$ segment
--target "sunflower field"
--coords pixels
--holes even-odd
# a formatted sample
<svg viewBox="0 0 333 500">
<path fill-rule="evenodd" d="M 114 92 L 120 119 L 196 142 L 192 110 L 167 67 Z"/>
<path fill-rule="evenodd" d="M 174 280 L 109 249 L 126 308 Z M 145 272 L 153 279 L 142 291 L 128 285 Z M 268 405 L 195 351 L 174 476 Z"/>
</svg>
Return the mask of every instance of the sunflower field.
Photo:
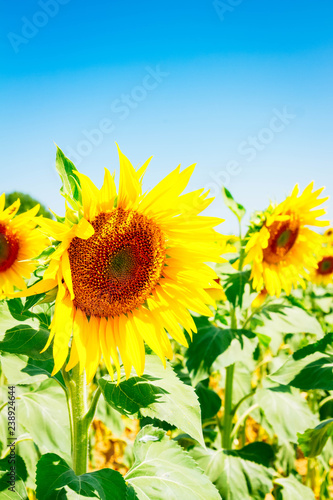
<svg viewBox="0 0 333 500">
<path fill-rule="evenodd" d="M 200 214 L 214 201 L 204 189 L 183 194 L 195 167 L 174 170 L 149 191 L 145 191 L 143 177 L 151 159 L 136 170 L 118 147 L 120 166 L 119 187 L 107 169 L 100 189 L 57 148 L 56 167 L 62 181 L 65 217 L 40 215 L 39 204 L 19 213 L 20 198 L 6 206 L 5 193 L 0 197 L 0 499 L 43 500 L 87 499 L 114 500 L 329 500 L 333 495 L 333 231 L 325 217 L 325 194 L 312 183 L 301 192 L 296 185 L 279 205 L 267 202 L 267 209 L 253 214 L 247 228 L 243 222 L 245 209 L 225 187 L 221 193 L 237 228 L 234 235 L 223 235 L 223 219 Z"/>
</svg>

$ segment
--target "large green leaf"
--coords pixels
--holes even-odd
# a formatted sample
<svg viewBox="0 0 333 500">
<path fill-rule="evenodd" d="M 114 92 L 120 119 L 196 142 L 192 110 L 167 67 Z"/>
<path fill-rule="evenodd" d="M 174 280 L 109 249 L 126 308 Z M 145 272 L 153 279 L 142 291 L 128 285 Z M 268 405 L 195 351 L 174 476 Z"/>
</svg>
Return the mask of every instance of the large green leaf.
<svg viewBox="0 0 333 500">
<path fill-rule="evenodd" d="M 297 433 L 302 431 L 317 424 L 317 418 L 313 415 L 304 399 L 298 393 L 292 393 L 289 388 L 283 386 L 257 390 L 254 399 L 259 405 L 265 414 L 266 420 L 272 432 L 282 439 L 286 439 L 297 444 Z"/>
<path fill-rule="evenodd" d="M 215 488 L 189 455 L 174 441 L 170 440 L 163 431 L 152 426 L 146 426 L 139 432 L 134 446 L 135 462 L 133 466 L 125 476 L 126 481 L 135 489 L 139 500 L 157 499 L 162 500 L 220 500 L 220 496 Z"/>
<path fill-rule="evenodd" d="M 201 443 L 203 443 L 201 424 L 200 406 L 194 390 L 191 386 L 184 384 L 176 375 L 169 364 L 165 369 L 157 356 L 147 355 L 143 377 L 130 377 L 127 381 L 123 378 L 118 386 L 108 375 L 98 380 L 106 400 L 113 408 L 126 415 L 149 417 L 165 421 L 179 428 Z"/>
<path fill-rule="evenodd" d="M 217 414 L 221 407 L 221 400 L 217 393 L 213 390 L 208 387 L 208 379 L 205 381 L 200 383 L 196 386 L 195 391 L 199 399 L 199 404 L 200 402 L 202 420 L 209 419 L 213 417 Z"/>
<path fill-rule="evenodd" d="M 208 319 L 202 317 L 195 319 L 198 329 L 198 333 L 194 335 L 193 340 L 186 353 L 187 360 L 186 365 L 194 381 L 195 385 L 202 380 L 206 379 L 215 360 L 225 352 L 225 360 L 230 355 L 230 364 L 234 362 L 234 354 L 236 350 L 236 357 L 241 356 L 245 343 L 248 348 L 247 340 L 255 338 L 255 334 L 248 330 L 223 329 L 210 323 Z"/>
<path fill-rule="evenodd" d="M 87 500 L 87 498 L 97 498 L 101 500 L 124 500 L 126 497 L 126 484 L 120 473 L 111 469 L 103 469 L 98 471 L 77 476 L 65 461 L 59 456 L 53 453 L 49 453 L 42 456 L 38 463 L 36 479 L 37 487 L 37 498 L 45 500 L 63 500 L 71 497 L 64 492 L 69 489 L 76 493 L 74 498 L 82 500 Z"/>
<path fill-rule="evenodd" d="M 8 307 L 8 303 L 4 301 L 0 302 L 0 339 L 2 340 L 4 335 L 7 330 L 12 328 L 17 325 L 17 319 L 14 318 Z M 39 322 L 34 318 L 24 318 L 24 324 L 27 324 L 35 328 L 39 328 Z"/>
<path fill-rule="evenodd" d="M 15 458 L 15 464 L 9 462 L 9 455 L 1 460 L 0 461 L 0 496 L 1 500 L 28 500 L 28 495 L 24 483 L 27 477 L 27 472 L 25 464 L 22 458 L 16 455 Z M 10 468 L 14 466 L 15 468 L 15 472 L 16 476 L 15 481 L 14 491 L 7 489 L 12 485 L 7 482 L 11 479 L 9 475 Z"/>
<path fill-rule="evenodd" d="M 234 213 L 239 221 L 243 218 L 246 212 L 246 210 L 243 205 L 235 201 L 232 195 L 228 189 L 224 187 L 222 189 L 222 193 L 225 205 Z"/>
<path fill-rule="evenodd" d="M 244 271 L 236 271 L 229 274 L 225 273 L 225 277 L 223 280 L 223 288 L 229 302 L 234 305 L 235 308 L 238 304 L 242 308 L 243 302 L 243 298 L 245 290 L 245 286 L 249 283 L 251 271 L 249 269 Z"/>
<path fill-rule="evenodd" d="M 37 300 L 32 300 L 37 296 L 33 296 L 27 298 L 24 305 L 21 298 L 17 298 L 11 299 L 7 301 L 7 306 L 10 313 L 15 319 L 21 322 L 27 322 L 27 320 L 32 319 L 38 320 L 40 322 L 40 326 L 47 328 L 50 323 L 50 307 L 44 304 L 42 305 L 36 305 Z"/>
<path fill-rule="evenodd" d="M 24 355 L 15 355 L 8 353 L 3 353 L 1 356 L 1 364 L 5 375 L 9 383 L 17 385 L 28 385 L 40 382 L 50 378 L 54 365 L 53 359 L 45 360 L 35 360 Z M 59 372 L 53 377 L 63 384 L 63 379 L 61 373 Z"/>
<path fill-rule="evenodd" d="M 7 329 L 4 339 L 0 343 L 0 350 L 10 353 L 17 354 L 23 354 L 35 359 L 39 359 L 44 360 L 52 358 L 52 349 L 50 348 L 41 354 L 41 350 L 44 348 L 50 333 L 49 330 L 41 328 L 37 330 L 33 329 L 30 325 L 24 324 L 20 324 L 8 330 Z"/>
<path fill-rule="evenodd" d="M 299 307 L 290 307 L 283 309 L 283 315 L 280 311 L 276 312 L 270 312 L 271 319 L 266 318 L 262 325 L 256 327 L 256 332 L 264 334 L 272 338 L 270 345 L 270 347 L 275 354 L 278 350 L 286 334 L 290 334 L 305 333 L 313 335 L 315 338 L 320 339 L 324 334 L 323 330 L 318 320 Z"/>
<path fill-rule="evenodd" d="M 250 443 L 242 448 L 237 450 L 224 450 L 224 454 L 241 458 L 245 460 L 248 460 L 264 466 L 269 467 L 274 458 L 274 453 L 272 448 L 268 443 L 258 441 Z"/>
<path fill-rule="evenodd" d="M 294 477 L 289 475 L 288 477 L 275 479 L 273 482 L 282 488 L 279 492 L 279 500 L 315 500 L 315 496 L 312 490 L 305 486 Z"/>
<path fill-rule="evenodd" d="M 333 419 L 330 419 L 323 421 L 317 426 L 313 429 L 307 429 L 303 434 L 299 433 L 298 436 L 298 443 L 303 452 L 306 457 L 316 457 L 321 453 L 329 438 L 333 436 Z"/>
<path fill-rule="evenodd" d="M 261 460 L 253 450 L 247 450 L 246 447 L 241 450 L 218 450 L 206 449 L 199 447 L 195 447 L 191 452 L 191 454 L 198 464 L 216 486 L 224 500 L 263 500 L 268 492 L 272 489 L 272 479 L 274 471 L 257 463 L 252 459 Z M 267 448 L 264 452 L 268 460 Z M 256 449 L 259 454 L 261 449 Z"/>
<path fill-rule="evenodd" d="M 302 359 L 293 363 L 290 359 L 276 372 L 271 376 L 272 380 L 293 386 L 303 390 L 320 389 L 329 391 L 333 389 L 333 356 L 316 353 L 303 360 Z"/>
<path fill-rule="evenodd" d="M 40 452 L 36 444 L 30 439 L 26 433 L 25 436 L 20 436 L 16 445 L 16 454 L 21 457 L 24 461 L 27 469 L 28 475 L 27 479 L 25 483 L 28 488 L 35 489 L 36 487 L 35 481 L 36 469 L 37 463 L 40 457 Z"/>
<path fill-rule="evenodd" d="M 219 355 L 213 365 L 213 369 L 221 371 L 222 369 L 227 367 L 235 363 L 239 362 L 243 362 L 247 365 L 248 358 L 251 357 L 258 343 L 257 337 L 254 334 L 253 337 L 248 337 L 245 335 L 242 337 L 236 335 L 231 341 L 230 345 L 224 352 Z M 234 330 L 234 332 L 238 332 L 243 330 Z"/>
<path fill-rule="evenodd" d="M 62 455 L 66 460 L 70 461 L 70 436 L 68 412 L 65 394 L 60 386 L 54 380 L 50 379 L 45 381 L 34 391 L 21 394 L 19 402 L 19 414 L 20 422 L 24 429 L 30 434 L 42 453 L 51 452 L 57 452 L 61 450 Z"/>
<path fill-rule="evenodd" d="M 62 187 L 60 191 L 64 194 L 66 198 L 74 201 L 80 201 L 81 197 L 81 193 L 79 188 L 80 182 L 77 174 L 77 170 L 75 166 L 64 154 L 61 149 L 57 145 L 56 162 L 56 169 L 58 172 L 62 181 Z"/>
<path fill-rule="evenodd" d="M 271 375 L 271 379 L 279 383 L 296 387 L 303 390 L 318 389 L 329 390 L 333 390 L 333 356 L 325 353 L 325 350 L 332 341 L 332 334 L 329 334 L 317 342 L 309 345 L 295 352 L 276 372 Z"/>
<path fill-rule="evenodd" d="M 0 493 L 8 488 L 8 482 L 10 478 L 9 473 L 11 467 L 15 467 L 15 471 L 16 479 L 20 479 L 24 481 L 27 479 L 27 472 L 25 464 L 23 460 L 20 456 L 16 455 L 14 458 L 9 455 L 4 458 L 0 460 Z M 1 493 L 0 494 L 1 499 Z"/>
</svg>

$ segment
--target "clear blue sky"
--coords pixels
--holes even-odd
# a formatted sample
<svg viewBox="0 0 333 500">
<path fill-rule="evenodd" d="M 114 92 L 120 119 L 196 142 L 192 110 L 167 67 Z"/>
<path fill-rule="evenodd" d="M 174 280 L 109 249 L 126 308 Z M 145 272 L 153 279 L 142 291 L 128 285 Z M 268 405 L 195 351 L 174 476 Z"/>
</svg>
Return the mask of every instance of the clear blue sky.
<svg viewBox="0 0 333 500">
<path fill-rule="evenodd" d="M 55 142 L 74 160 L 81 171 L 89 175 L 98 185 L 102 181 L 103 167 L 118 168 L 115 140 L 136 166 L 154 154 L 145 185 L 148 189 L 176 165 L 198 163 L 189 188 L 210 187 L 217 198 L 208 212 L 228 219 L 220 229 L 229 232 L 236 228 L 235 222 L 224 207 L 219 191 L 223 182 L 249 211 L 265 208 L 269 199 L 281 200 L 298 181 L 302 187 L 314 179 L 317 186 L 326 185 L 328 194 L 333 195 L 332 159 L 333 155 L 332 126 L 333 102 L 333 4 L 331 0 L 226 0 L 142 1 L 17 0 L 12 2 L 0 0 L 1 11 L 0 66 L 1 117 L 1 191 L 21 190 L 29 193 L 59 213 L 63 212 L 63 201 L 58 193 L 59 183 L 54 167 Z M 329 206 L 329 217 L 333 219 L 333 202 Z"/>
</svg>

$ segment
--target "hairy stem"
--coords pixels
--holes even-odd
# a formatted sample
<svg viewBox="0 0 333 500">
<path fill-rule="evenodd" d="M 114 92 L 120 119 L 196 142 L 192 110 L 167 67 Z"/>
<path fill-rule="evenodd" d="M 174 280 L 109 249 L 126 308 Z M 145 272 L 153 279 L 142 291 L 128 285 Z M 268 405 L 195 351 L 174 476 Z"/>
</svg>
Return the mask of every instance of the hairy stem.
<svg viewBox="0 0 333 500">
<path fill-rule="evenodd" d="M 87 411 L 87 397 L 86 392 L 85 371 L 81 375 L 79 369 L 79 363 L 72 370 L 72 374 L 68 383 L 70 411 L 72 420 L 72 451 L 73 469 L 76 475 L 81 475 L 87 472 L 88 460 L 88 431 L 89 425 L 87 419 L 85 418 Z"/>
</svg>

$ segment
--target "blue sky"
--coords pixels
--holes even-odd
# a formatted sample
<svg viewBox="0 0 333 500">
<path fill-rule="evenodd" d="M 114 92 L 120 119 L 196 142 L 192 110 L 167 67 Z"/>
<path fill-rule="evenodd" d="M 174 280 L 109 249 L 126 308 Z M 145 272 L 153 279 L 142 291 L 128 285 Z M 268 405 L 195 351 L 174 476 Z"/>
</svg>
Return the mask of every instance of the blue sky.
<svg viewBox="0 0 333 500">
<path fill-rule="evenodd" d="M 183 166 L 198 163 L 189 188 L 207 187 L 217 196 L 207 213 L 227 218 L 221 229 L 228 233 L 236 229 L 236 223 L 223 205 L 219 189 L 223 183 L 251 211 L 264 208 L 270 199 L 281 200 L 298 181 L 303 188 L 313 179 L 318 186 L 326 185 L 328 195 L 333 196 L 333 149 L 331 117 L 333 110 L 333 5 L 331 0 L 282 0 L 154 1 L 136 2 L 132 1 L 22 0 L 11 2 L 0 0 L 1 11 L 0 66 L 1 117 L 0 134 L 2 191 L 20 190 L 29 193 L 57 212 L 63 213 L 63 201 L 58 192 L 60 184 L 54 167 L 55 141 L 75 163 L 99 185 L 102 181 L 104 166 L 117 170 L 118 162 L 115 141 L 136 166 L 154 155 L 145 183 L 147 190 L 180 162 Z M 333 203 L 329 202 L 329 218 L 333 220 Z"/>
</svg>

